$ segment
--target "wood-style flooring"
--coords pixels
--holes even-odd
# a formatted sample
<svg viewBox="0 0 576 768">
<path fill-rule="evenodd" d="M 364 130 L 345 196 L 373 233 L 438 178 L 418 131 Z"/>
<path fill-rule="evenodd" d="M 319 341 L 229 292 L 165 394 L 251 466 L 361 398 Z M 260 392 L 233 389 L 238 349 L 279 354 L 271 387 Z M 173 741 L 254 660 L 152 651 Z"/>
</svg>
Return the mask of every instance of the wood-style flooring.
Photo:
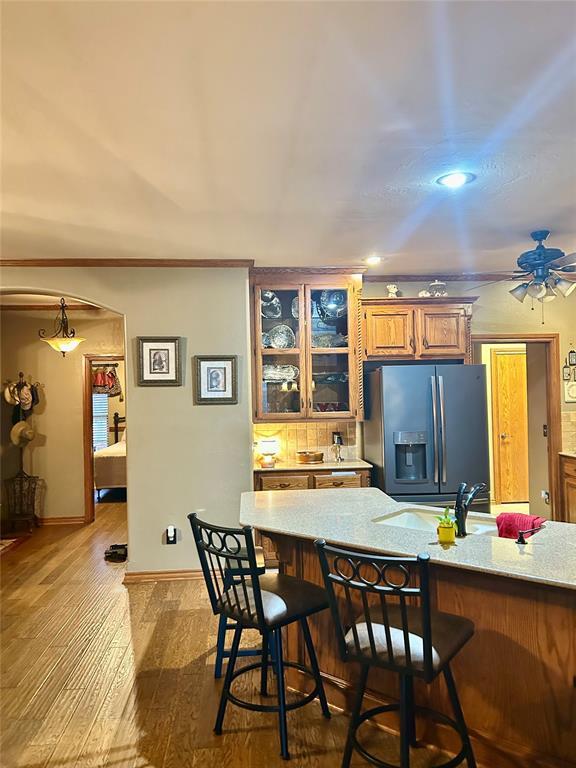
<svg viewBox="0 0 576 768">
<path fill-rule="evenodd" d="M 213 679 L 216 627 L 201 580 L 169 581 L 123 586 L 124 565 L 106 563 L 102 556 L 107 545 L 126 541 L 125 504 L 98 504 L 96 523 L 86 526 L 40 528 L 26 543 L 2 557 L 1 694 L 1 763 L 2 768 L 92 768 L 99 765 L 120 768 L 221 768 L 273 768 L 292 764 L 304 768 L 339 768 L 348 719 L 335 710 L 331 721 L 323 720 L 317 702 L 289 714 L 291 764 L 280 760 L 275 716 L 249 712 L 229 705 L 221 738 L 211 733 L 221 684 Z M 366 725 L 370 745 L 381 744 L 393 762 L 396 739 Z M 419 749 L 412 764 L 416 768 L 435 765 L 441 757 Z M 250 696 L 257 681 L 248 677 L 237 684 L 242 696 Z M 368 765 L 355 757 L 353 766 Z"/>
</svg>

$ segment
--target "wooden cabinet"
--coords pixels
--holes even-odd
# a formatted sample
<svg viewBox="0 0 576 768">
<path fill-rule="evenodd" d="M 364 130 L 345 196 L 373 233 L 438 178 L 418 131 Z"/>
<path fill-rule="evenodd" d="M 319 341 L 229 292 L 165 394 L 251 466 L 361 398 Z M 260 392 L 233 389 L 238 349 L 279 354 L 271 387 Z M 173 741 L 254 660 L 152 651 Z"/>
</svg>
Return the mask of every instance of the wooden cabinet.
<svg viewBox="0 0 576 768">
<path fill-rule="evenodd" d="M 254 490 L 295 490 L 333 488 L 351 488 L 370 487 L 370 468 L 353 470 L 342 468 L 341 470 L 331 469 L 324 470 L 319 467 L 296 471 L 276 470 L 254 470 Z"/>
<path fill-rule="evenodd" d="M 420 299 L 363 299 L 362 304 L 363 355 L 365 360 L 389 359 L 394 360 L 451 358 L 469 361 L 471 352 L 470 339 L 470 328 L 471 306 L 477 297 L 464 298 Z"/>
<path fill-rule="evenodd" d="M 393 307 L 367 306 L 364 312 L 364 335 L 366 356 L 373 357 L 412 357 L 415 352 L 414 321 L 414 310 L 409 308 Z"/>
<path fill-rule="evenodd" d="M 260 478 L 260 490 L 301 490 L 309 488 L 309 477 L 307 474 L 301 475 L 288 475 L 262 474 Z"/>
<path fill-rule="evenodd" d="M 417 327 L 416 336 L 418 353 L 420 357 L 431 357 L 435 358 L 450 356 L 465 357 L 467 349 L 467 330 L 469 317 L 464 308 L 455 308 L 451 306 L 435 307 L 419 307 L 415 313 Z"/>
<path fill-rule="evenodd" d="M 347 475 L 314 475 L 314 488 L 318 489 L 329 488 L 358 488 L 362 487 L 362 476 L 358 473 Z"/>
<path fill-rule="evenodd" d="M 560 474 L 561 496 L 561 515 L 560 520 L 566 522 L 576 523 L 576 456 L 560 455 Z"/>
<path fill-rule="evenodd" d="M 254 270 L 252 278 L 253 414 L 255 421 L 362 419 L 362 398 L 361 394 L 362 362 L 360 335 L 360 305 L 361 277 L 357 275 L 302 275 L 289 271 Z"/>
</svg>

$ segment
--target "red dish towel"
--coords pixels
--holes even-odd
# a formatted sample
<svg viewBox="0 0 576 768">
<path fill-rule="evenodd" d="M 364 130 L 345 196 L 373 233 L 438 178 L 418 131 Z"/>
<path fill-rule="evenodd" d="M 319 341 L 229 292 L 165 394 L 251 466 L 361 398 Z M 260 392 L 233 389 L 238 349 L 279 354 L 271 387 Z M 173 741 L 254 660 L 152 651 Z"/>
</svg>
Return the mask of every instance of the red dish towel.
<svg viewBox="0 0 576 768">
<path fill-rule="evenodd" d="M 530 530 L 538 527 L 546 522 L 546 518 L 534 515 L 530 515 L 518 513 L 502 513 L 497 516 L 496 520 L 499 537 L 516 539 L 520 531 Z M 532 535 L 533 534 L 526 534 L 526 538 Z"/>
</svg>

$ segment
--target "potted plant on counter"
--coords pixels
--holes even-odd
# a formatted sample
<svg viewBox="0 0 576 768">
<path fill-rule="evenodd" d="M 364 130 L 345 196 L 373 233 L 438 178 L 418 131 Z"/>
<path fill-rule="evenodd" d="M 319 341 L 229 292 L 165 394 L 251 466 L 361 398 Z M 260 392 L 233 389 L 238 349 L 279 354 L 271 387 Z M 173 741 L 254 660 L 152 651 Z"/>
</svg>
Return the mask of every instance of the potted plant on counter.
<svg viewBox="0 0 576 768">
<path fill-rule="evenodd" d="M 454 544 L 455 542 L 456 527 L 455 518 L 450 513 L 450 509 L 446 507 L 443 515 L 437 516 L 438 522 L 437 530 L 439 543 L 444 544 Z"/>
</svg>

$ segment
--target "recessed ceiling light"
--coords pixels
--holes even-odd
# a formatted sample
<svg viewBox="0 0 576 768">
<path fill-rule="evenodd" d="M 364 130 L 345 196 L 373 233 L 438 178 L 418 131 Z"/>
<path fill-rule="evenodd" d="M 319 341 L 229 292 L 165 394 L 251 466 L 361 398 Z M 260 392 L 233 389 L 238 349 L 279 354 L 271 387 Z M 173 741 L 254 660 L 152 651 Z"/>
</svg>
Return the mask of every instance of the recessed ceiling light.
<svg viewBox="0 0 576 768">
<path fill-rule="evenodd" d="M 381 261 L 381 257 L 375 254 L 370 254 L 365 260 L 366 264 L 370 266 L 374 266 L 378 265 Z"/>
<path fill-rule="evenodd" d="M 436 183 L 443 186 L 453 189 L 459 188 L 466 184 L 476 180 L 476 175 L 468 172 L 454 171 L 449 173 L 448 173 L 441 176 L 436 179 Z"/>
</svg>

